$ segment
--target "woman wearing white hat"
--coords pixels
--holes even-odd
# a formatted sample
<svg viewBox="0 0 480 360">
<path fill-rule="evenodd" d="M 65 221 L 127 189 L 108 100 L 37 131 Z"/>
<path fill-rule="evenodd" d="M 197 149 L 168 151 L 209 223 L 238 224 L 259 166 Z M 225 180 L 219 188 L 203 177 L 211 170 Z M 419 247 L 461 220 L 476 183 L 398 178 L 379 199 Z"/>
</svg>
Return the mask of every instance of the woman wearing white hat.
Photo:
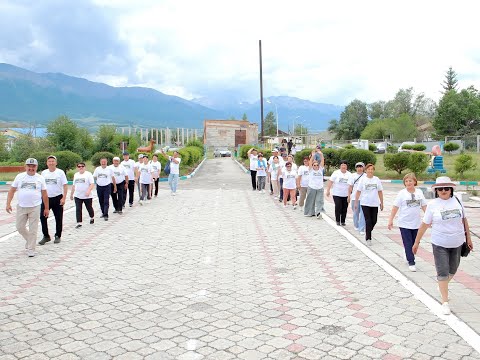
<svg viewBox="0 0 480 360">
<path fill-rule="evenodd" d="M 435 199 L 430 202 L 427 206 L 422 224 L 417 235 L 412 249 L 414 254 L 416 254 L 420 242 L 428 227 L 432 227 L 431 234 L 431 239 L 439 288 L 442 300 L 442 309 L 445 315 L 450 314 L 450 309 L 448 301 L 448 284 L 457 271 L 460 261 L 462 245 L 465 241 L 470 249 L 474 249 L 470 235 L 468 222 L 465 216 L 464 207 L 458 198 L 454 196 L 454 192 L 455 184 L 451 181 L 449 177 L 443 176 L 436 179 L 435 184 L 431 186 L 435 193 Z"/>
</svg>

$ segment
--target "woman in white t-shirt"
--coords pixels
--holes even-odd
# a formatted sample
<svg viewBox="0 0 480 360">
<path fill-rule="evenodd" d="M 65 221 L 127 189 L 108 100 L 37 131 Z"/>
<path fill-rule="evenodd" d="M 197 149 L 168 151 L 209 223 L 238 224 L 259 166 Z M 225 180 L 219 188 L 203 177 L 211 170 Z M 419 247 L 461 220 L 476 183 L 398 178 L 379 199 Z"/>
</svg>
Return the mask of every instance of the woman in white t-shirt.
<svg viewBox="0 0 480 360">
<path fill-rule="evenodd" d="M 309 159 L 308 157 L 304 157 L 303 161 L 303 165 L 301 165 L 298 169 L 297 187 L 299 190 L 299 204 L 300 210 L 303 210 L 303 208 L 305 200 L 308 187 L 309 177 L 310 166 L 309 165 Z"/>
<path fill-rule="evenodd" d="M 421 222 L 421 210 L 425 211 L 426 207 L 426 201 L 422 191 L 414 187 L 417 185 L 417 180 L 414 173 L 409 173 L 404 176 L 403 181 L 405 188 L 398 193 L 394 202 L 388 222 L 388 229 L 392 231 L 393 225 L 393 221 L 398 211 L 398 225 L 401 234 L 407 260 L 411 271 L 416 271 L 415 262 L 415 257 L 412 250 Z"/>
<path fill-rule="evenodd" d="M 448 302 L 448 284 L 457 271 L 460 261 L 462 244 L 466 242 L 468 247 L 473 251 L 473 245 L 470 234 L 468 221 L 465 214 L 465 210 L 460 200 L 454 194 L 455 184 L 451 182 L 449 177 L 443 176 L 437 178 L 435 184 L 431 186 L 435 193 L 435 199 L 430 202 L 427 206 L 422 224 L 419 229 L 412 249 L 414 254 L 416 254 L 421 240 L 427 229 L 431 226 L 431 239 L 439 289 L 441 294 L 442 302 L 442 310 L 445 315 L 450 314 L 450 308 Z"/>
<path fill-rule="evenodd" d="M 278 199 L 279 195 L 279 176 L 281 172 L 282 169 L 279 158 L 276 154 L 273 158 L 268 170 L 269 174 L 269 180 L 272 185 L 273 191 L 274 199 Z"/>
<path fill-rule="evenodd" d="M 383 211 L 383 186 L 379 178 L 374 175 L 375 168 L 373 164 L 367 164 L 365 168 L 366 176 L 363 176 L 359 183 L 356 194 L 355 208 L 361 206 L 365 218 L 366 230 L 365 238 L 368 246 L 372 246 L 372 232 L 377 222 L 379 206 L 381 211 Z"/>
<path fill-rule="evenodd" d="M 153 184 L 155 188 L 154 195 L 156 198 L 158 195 L 158 189 L 159 179 L 161 171 L 161 164 L 158 160 L 158 155 L 154 153 L 152 160 L 150 164 L 152 169 L 152 176 Z M 153 187 L 151 187 L 150 190 L 150 196 L 151 198 L 153 194 Z"/>
<path fill-rule="evenodd" d="M 85 162 L 81 162 L 77 164 L 77 170 L 79 171 L 74 174 L 73 183 L 71 190 L 70 199 L 75 200 L 77 225 L 76 226 L 77 229 L 82 227 L 82 204 L 84 204 L 90 217 L 90 224 L 94 224 L 94 210 L 92 204 L 93 195 L 92 192 L 95 186 L 95 184 L 93 176 L 91 172 L 85 170 Z"/>
<path fill-rule="evenodd" d="M 348 184 L 351 174 L 348 170 L 348 166 L 346 160 L 340 160 L 340 169 L 333 172 L 328 182 L 328 185 L 326 195 L 328 198 L 330 195 L 330 191 L 333 185 L 332 193 L 335 206 L 335 216 L 337 225 L 340 226 L 340 225 L 345 226 L 345 223 L 348 206 L 349 190 L 349 184 Z"/>
<path fill-rule="evenodd" d="M 309 173 L 308 186 L 305 204 L 304 212 L 304 216 L 310 217 L 317 216 L 317 218 L 322 219 L 321 212 L 323 210 L 324 200 L 324 184 L 323 180 L 324 166 L 324 158 L 322 155 L 320 163 L 315 156 L 315 151 L 312 151 L 309 161 Z"/>
<path fill-rule="evenodd" d="M 282 170 L 283 184 L 283 197 L 284 207 L 287 207 L 287 203 L 289 195 L 293 206 L 294 211 L 296 208 L 296 200 L 297 178 L 298 176 L 296 171 L 292 169 L 292 162 L 287 162 L 284 169 Z"/>
</svg>

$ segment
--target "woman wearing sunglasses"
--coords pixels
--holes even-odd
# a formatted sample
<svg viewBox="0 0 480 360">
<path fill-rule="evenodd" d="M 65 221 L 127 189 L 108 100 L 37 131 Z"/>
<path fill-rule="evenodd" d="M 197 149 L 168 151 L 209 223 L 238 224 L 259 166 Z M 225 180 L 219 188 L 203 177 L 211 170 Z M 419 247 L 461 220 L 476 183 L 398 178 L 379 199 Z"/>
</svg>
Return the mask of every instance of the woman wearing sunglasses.
<svg viewBox="0 0 480 360">
<path fill-rule="evenodd" d="M 324 202 L 324 185 L 323 178 L 324 158 L 322 155 L 320 163 L 316 160 L 315 155 L 315 151 L 312 152 L 309 162 L 309 179 L 304 211 L 304 216 L 308 217 L 312 217 L 316 215 L 318 219 L 322 219 L 321 212 L 323 208 Z"/>
<path fill-rule="evenodd" d="M 422 224 L 418 231 L 413 248 L 413 254 L 417 253 L 420 241 L 425 233 L 427 228 L 431 226 L 431 239 L 439 289 L 442 301 L 442 310 L 445 315 L 450 314 L 449 300 L 448 295 L 448 284 L 457 271 L 460 261 L 462 244 L 466 241 L 468 247 L 473 251 L 473 245 L 469 230 L 469 226 L 462 203 L 454 194 L 455 184 L 451 182 L 449 177 L 443 176 L 436 179 L 435 184 L 431 186 L 435 193 L 435 199 L 430 202 L 427 206 Z"/>
<path fill-rule="evenodd" d="M 421 209 L 425 212 L 426 206 L 426 201 L 422 191 L 420 189 L 416 189 L 417 181 L 414 173 L 409 173 L 404 176 L 403 181 L 405 188 L 398 193 L 394 202 L 388 222 L 388 229 L 392 231 L 393 225 L 393 221 L 398 211 L 398 223 L 404 247 L 406 258 L 407 259 L 410 271 L 416 271 L 415 261 L 415 257 L 412 250 L 421 222 Z"/>
<path fill-rule="evenodd" d="M 81 162 L 77 164 L 77 170 L 79 171 L 74 174 L 73 183 L 71 190 L 70 198 L 71 200 L 75 199 L 77 225 L 76 226 L 77 229 L 82 227 L 82 204 L 84 204 L 90 217 L 90 224 L 94 224 L 94 212 L 92 204 L 93 195 L 92 192 L 95 186 L 94 180 L 93 176 L 91 172 L 85 170 L 85 162 Z"/>
</svg>

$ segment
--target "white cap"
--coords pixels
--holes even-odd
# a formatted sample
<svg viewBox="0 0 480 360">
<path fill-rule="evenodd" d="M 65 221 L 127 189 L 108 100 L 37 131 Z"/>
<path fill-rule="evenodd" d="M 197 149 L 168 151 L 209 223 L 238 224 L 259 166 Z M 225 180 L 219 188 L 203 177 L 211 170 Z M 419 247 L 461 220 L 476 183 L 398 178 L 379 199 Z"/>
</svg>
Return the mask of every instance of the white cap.
<svg viewBox="0 0 480 360">
<path fill-rule="evenodd" d="M 113 161 L 117 160 L 120 161 L 120 158 L 118 157 L 113 157 L 112 161 L 113 159 Z"/>
<path fill-rule="evenodd" d="M 37 165 L 38 167 L 38 161 L 34 158 L 28 158 L 25 162 L 26 165 Z"/>
<path fill-rule="evenodd" d="M 145 156 L 143 154 L 139 154 L 138 157 L 138 159 L 141 159 Z"/>
</svg>

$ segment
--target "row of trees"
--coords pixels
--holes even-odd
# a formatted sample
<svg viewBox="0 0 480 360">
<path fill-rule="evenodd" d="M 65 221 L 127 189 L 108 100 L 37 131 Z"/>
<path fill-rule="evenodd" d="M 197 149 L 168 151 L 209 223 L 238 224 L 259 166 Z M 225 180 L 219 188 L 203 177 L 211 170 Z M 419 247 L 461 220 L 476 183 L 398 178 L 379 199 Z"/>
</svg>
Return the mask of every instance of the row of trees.
<svg viewBox="0 0 480 360">
<path fill-rule="evenodd" d="M 432 137 L 439 138 L 448 135 L 457 135 L 461 136 L 470 133 L 478 133 L 480 129 L 480 93 L 472 86 L 466 89 L 458 90 L 457 73 L 450 67 L 442 84 L 443 94 L 438 104 L 433 100 L 427 97 L 422 93 L 415 93 L 414 88 L 400 89 L 392 100 L 386 101 L 379 101 L 369 104 L 357 99 L 348 104 L 342 113 L 339 120 L 331 120 L 328 130 L 334 133 L 337 139 L 354 139 L 358 138 L 371 139 L 379 139 L 390 138 L 395 141 L 403 141 L 424 135 L 421 133 L 428 130 L 430 124 L 434 130 L 429 132 Z"/>
</svg>

